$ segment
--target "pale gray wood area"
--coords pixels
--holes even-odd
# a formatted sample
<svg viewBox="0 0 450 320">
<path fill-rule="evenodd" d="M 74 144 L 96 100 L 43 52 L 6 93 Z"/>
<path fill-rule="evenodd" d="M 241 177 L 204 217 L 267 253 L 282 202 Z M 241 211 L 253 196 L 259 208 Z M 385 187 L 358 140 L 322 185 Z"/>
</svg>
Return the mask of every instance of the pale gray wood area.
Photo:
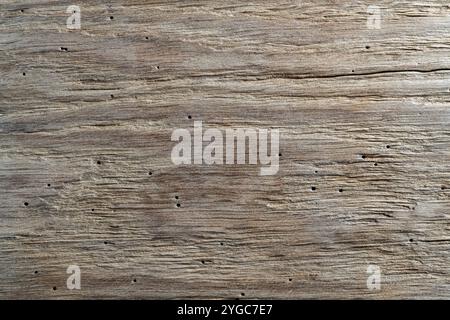
<svg viewBox="0 0 450 320">
<path fill-rule="evenodd" d="M 450 7 L 447 1 L 98 1 L 0 0 L 0 298 L 244 298 L 425 298 L 450 298 L 450 31 Z M 194 120 L 201 120 L 206 128 L 280 128 L 280 171 L 276 176 L 259 177 L 259 165 L 172 165 L 170 154 L 174 145 L 169 136 L 175 128 L 192 128 Z M 382 290 L 370 292 L 366 286 L 367 268 L 372 263 L 382 268 Z M 81 267 L 81 290 L 66 289 L 66 268 L 73 263 Z M 81 7 L 81 30 L 66 29 L 67 7 L 75 3 Z M 378 5 L 382 10 L 381 29 L 367 29 L 367 5 Z"/>
</svg>

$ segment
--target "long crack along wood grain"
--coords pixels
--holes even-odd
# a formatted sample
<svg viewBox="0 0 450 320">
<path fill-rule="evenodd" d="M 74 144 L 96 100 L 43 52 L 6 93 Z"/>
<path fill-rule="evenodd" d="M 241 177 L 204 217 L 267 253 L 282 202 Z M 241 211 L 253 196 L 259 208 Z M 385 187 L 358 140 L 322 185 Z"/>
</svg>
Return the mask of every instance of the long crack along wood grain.
<svg viewBox="0 0 450 320">
<path fill-rule="evenodd" d="M 450 298 L 449 244 L 450 184 L 450 105 L 450 10 L 447 1 L 251 1 L 110 1 L 104 4 L 90 1 L 3 0 L 0 6 L 0 149 L 0 238 L 0 298 L 392 298 Z M 278 128 L 280 132 L 280 170 L 276 176 L 260 176 L 258 165 L 173 165 L 170 156 L 174 143 L 169 139 L 174 128 L 192 128 L 195 119 L 208 128 Z M 67 7 L 74 4 L 81 8 L 81 30 L 66 29 Z M 67 266 L 78 265 L 81 270 L 81 290 L 67 290 Z M 381 271 L 381 289 L 370 291 L 367 286 L 367 266 L 378 265 Z M 367 28 L 368 5 L 378 5 L 381 11 L 381 29 Z"/>
</svg>

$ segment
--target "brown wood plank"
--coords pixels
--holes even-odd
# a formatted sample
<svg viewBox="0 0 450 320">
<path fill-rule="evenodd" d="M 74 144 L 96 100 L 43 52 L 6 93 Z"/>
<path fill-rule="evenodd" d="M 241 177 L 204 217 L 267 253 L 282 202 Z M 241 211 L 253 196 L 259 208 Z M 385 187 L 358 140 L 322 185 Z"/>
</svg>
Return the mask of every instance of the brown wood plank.
<svg viewBox="0 0 450 320">
<path fill-rule="evenodd" d="M 81 30 L 71 30 L 66 27 L 68 1 L 31 0 L 19 1 L 5 0 L 0 5 L 0 298 L 292 298 L 450 298 L 450 126 L 450 7 L 446 1 L 249 1 L 109 1 L 107 5 L 94 1 L 77 1 L 81 11 Z M 275 176 L 259 176 L 259 165 L 173 165 L 171 133 L 178 128 L 192 128 L 195 121 L 202 121 L 205 128 L 278 128 L 280 132 L 280 170 Z M 69 290 L 66 286 L 68 265 L 78 265 L 81 270 L 81 290 Z M 381 268 L 381 290 L 369 290 L 366 284 L 369 264 Z M 367 27 L 369 5 L 378 5 L 382 13 L 380 30 Z"/>
</svg>

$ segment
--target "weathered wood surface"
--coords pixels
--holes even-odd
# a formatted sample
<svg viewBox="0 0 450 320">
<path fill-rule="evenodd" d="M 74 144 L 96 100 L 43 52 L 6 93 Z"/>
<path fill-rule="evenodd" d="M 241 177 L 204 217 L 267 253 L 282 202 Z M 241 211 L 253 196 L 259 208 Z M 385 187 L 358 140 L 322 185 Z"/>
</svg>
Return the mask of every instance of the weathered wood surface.
<svg viewBox="0 0 450 320">
<path fill-rule="evenodd" d="M 450 298 L 450 171 L 450 15 L 448 1 L 388 1 L 373 3 L 366 1 L 109 1 L 107 5 L 96 1 L 1 0 L 0 11 L 0 217 L 0 298 L 243 298 Z M 192 128 L 194 120 L 202 120 L 205 127 L 280 128 L 280 172 L 275 176 L 259 177 L 258 165 L 173 165 L 169 154 L 174 145 L 169 136 L 175 128 Z M 81 267 L 81 290 L 66 289 L 66 268 L 73 263 Z M 382 270 L 381 291 L 367 290 L 367 266 L 377 264 Z M 81 7 L 81 30 L 66 29 L 67 7 L 75 3 Z M 367 5 L 378 5 L 382 10 L 381 29 L 367 28 Z"/>
</svg>

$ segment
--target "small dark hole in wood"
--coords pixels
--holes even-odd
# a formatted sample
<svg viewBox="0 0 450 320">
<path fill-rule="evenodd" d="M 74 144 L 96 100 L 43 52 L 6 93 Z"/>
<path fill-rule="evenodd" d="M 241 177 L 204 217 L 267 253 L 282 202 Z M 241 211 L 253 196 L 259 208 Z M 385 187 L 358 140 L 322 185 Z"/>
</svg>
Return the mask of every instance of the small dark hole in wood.
<svg viewBox="0 0 450 320">
<path fill-rule="evenodd" d="M 24 206 L 28 206 L 30 204 L 28 202 L 24 202 Z"/>
<path fill-rule="evenodd" d="M 319 172 L 317 170 L 313 172 L 316 174 Z"/>
<path fill-rule="evenodd" d="M 392 147 L 390 145 L 386 145 L 387 150 L 388 149 Z"/>
<path fill-rule="evenodd" d="M 26 76 L 26 73 L 24 72 L 21 74 L 24 76 Z"/>
<path fill-rule="evenodd" d="M 225 244 L 222 242 L 220 242 L 220 245 L 223 246 Z"/>
<path fill-rule="evenodd" d="M 69 48 L 64 47 L 60 47 L 60 51 L 66 51 L 67 53 L 68 49 Z"/>
<path fill-rule="evenodd" d="M 96 211 L 94 210 L 96 209 L 91 209 L 92 212 Z"/>
<path fill-rule="evenodd" d="M 188 119 L 192 119 L 192 116 L 190 115 L 188 115 Z"/>
<path fill-rule="evenodd" d="M 361 155 L 362 160 L 363 159 L 366 159 L 366 156 L 365 155 Z"/>
<path fill-rule="evenodd" d="M 245 296 L 245 293 L 241 293 L 241 296 Z"/>
<path fill-rule="evenodd" d="M 135 279 L 133 279 L 133 283 L 136 283 L 138 281 Z"/>
<path fill-rule="evenodd" d="M 282 153 L 279 153 L 279 157 L 282 157 Z"/>
<path fill-rule="evenodd" d="M 112 94 L 110 95 L 111 99 L 114 99 L 114 95 Z"/>
<path fill-rule="evenodd" d="M 161 68 L 159 66 L 155 66 L 157 67 L 155 68 L 159 70 Z"/>
<path fill-rule="evenodd" d="M 115 18 L 112 16 L 110 16 L 109 19 L 112 20 Z"/>
<path fill-rule="evenodd" d="M 445 190 L 446 189 L 444 185 L 443 187 L 442 185 L 441 190 Z"/>
<path fill-rule="evenodd" d="M 179 199 L 179 195 L 178 197 L 176 194 L 175 199 Z"/>
<path fill-rule="evenodd" d="M 342 187 L 341 189 L 340 187 L 339 192 L 342 193 L 343 191 Z"/>
<path fill-rule="evenodd" d="M 147 36 L 144 38 L 147 40 L 149 40 L 149 37 Z"/>
<path fill-rule="evenodd" d="M 374 163 L 374 166 L 378 166 L 378 163 Z"/>
<path fill-rule="evenodd" d="M 153 174 L 150 170 L 148 173 L 149 177 L 150 176 Z"/>
<path fill-rule="evenodd" d="M 367 49 L 370 49 L 370 46 L 368 45 L 367 44 L 365 48 Z"/>
<path fill-rule="evenodd" d="M 411 239 L 408 240 L 411 242 L 415 241 L 411 238 Z"/>
<path fill-rule="evenodd" d="M 356 70 L 352 70 L 352 73 L 356 72 L 354 71 Z"/>
<path fill-rule="evenodd" d="M 51 187 L 51 184 L 49 183 L 48 182 L 47 187 Z"/>
<path fill-rule="evenodd" d="M 37 269 L 35 272 L 34 270 L 34 274 L 38 274 L 38 273 Z"/>
<path fill-rule="evenodd" d="M 314 186 L 312 186 L 311 189 L 312 191 L 316 191 L 316 187 Z"/>
<path fill-rule="evenodd" d="M 289 278 L 288 281 L 291 282 L 292 282 L 292 278 Z"/>
<path fill-rule="evenodd" d="M 179 208 L 182 206 L 180 205 L 182 204 L 178 203 L 175 205 Z"/>
<path fill-rule="evenodd" d="M 56 291 L 57 289 L 57 287 L 53 287 L 53 290 Z"/>
<path fill-rule="evenodd" d="M 203 260 L 200 261 L 202 262 L 200 263 L 205 264 L 205 261 Z"/>
<path fill-rule="evenodd" d="M 22 9 L 19 11 L 22 13 L 24 13 L 24 10 Z"/>
<path fill-rule="evenodd" d="M 106 241 L 104 241 L 104 244 L 107 245 L 109 243 Z"/>
<path fill-rule="evenodd" d="M 100 165 L 101 165 L 101 161 L 97 161 L 97 164 Z"/>
</svg>

